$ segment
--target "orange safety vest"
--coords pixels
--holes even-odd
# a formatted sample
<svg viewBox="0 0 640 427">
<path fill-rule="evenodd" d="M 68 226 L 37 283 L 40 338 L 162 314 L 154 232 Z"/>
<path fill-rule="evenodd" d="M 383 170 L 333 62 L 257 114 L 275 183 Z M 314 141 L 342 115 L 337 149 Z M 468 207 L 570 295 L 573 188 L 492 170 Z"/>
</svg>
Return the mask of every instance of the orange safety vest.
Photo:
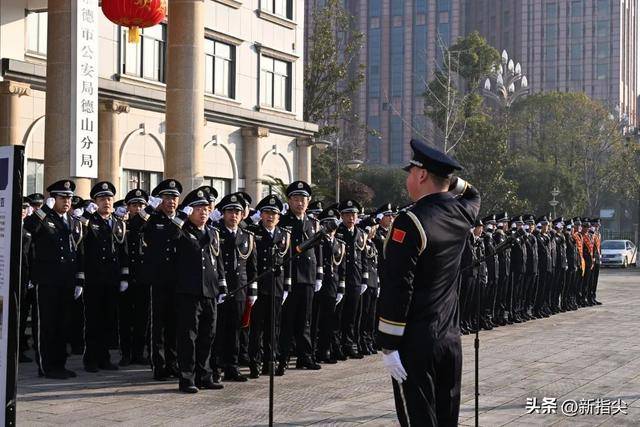
<svg viewBox="0 0 640 427">
<path fill-rule="evenodd" d="M 583 255 L 583 242 L 582 235 L 576 231 L 574 231 L 573 234 L 574 241 L 576 242 L 576 247 L 578 251 L 579 255 L 580 263 L 579 263 L 581 274 L 581 276 L 584 276 L 585 268 L 585 261 Z"/>
<path fill-rule="evenodd" d="M 584 233 L 583 236 L 584 243 L 585 243 L 588 249 L 591 256 L 592 262 L 590 267 L 591 271 L 594 267 L 595 263 L 593 259 L 594 259 L 594 244 L 593 240 L 589 235 L 588 233 Z"/>
</svg>

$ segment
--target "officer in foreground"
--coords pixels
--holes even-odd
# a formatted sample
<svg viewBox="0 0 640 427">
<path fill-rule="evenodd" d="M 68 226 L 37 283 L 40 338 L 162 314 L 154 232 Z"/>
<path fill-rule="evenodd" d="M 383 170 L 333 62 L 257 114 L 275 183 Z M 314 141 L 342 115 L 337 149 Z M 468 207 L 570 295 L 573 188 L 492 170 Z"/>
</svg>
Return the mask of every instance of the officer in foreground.
<svg viewBox="0 0 640 427">
<path fill-rule="evenodd" d="M 411 140 L 414 157 L 405 169 L 409 172 L 406 183 L 407 189 L 414 205 L 398 216 L 394 222 L 385 249 L 385 281 L 382 287 L 379 304 L 379 343 L 383 350 L 383 364 L 392 377 L 398 419 L 402 425 L 434 426 L 439 425 L 457 425 L 459 412 L 462 356 L 458 318 L 458 302 L 457 283 L 461 254 L 468 231 L 472 227 L 480 209 L 480 197 L 478 191 L 461 179 L 452 176 L 453 172 L 463 168 L 454 159 L 418 140 Z"/>
</svg>

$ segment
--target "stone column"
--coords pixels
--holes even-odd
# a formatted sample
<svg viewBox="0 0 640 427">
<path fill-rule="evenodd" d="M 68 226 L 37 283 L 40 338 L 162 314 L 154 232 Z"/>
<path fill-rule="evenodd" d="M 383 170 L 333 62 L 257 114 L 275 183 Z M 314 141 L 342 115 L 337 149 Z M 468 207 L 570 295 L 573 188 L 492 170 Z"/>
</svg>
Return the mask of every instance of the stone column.
<svg viewBox="0 0 640 427">
<path fill-rule="evenodd" d="M 307 137 L 303 138 L 297 138 L 296 143 L 298 148 L 297 163 L 297 179 L 304 181 L 311 184 L 311 138 Z"/>
<path fill-rule="evenodd" d="M 260 139 L 270 136 L 268 128 L 258 127 L 244 127 L 241 132 L 243 140 L 243 169 L 245 177 L 245 191 L 252 197 L 254 201 L 260 201 L 262 194 L 262 185 L 261 180 L 264 178 L 262 174 L 262 151 L 260 145 Z"/>
<path fill-rule="evenodd" d="M 165 164 L 165 177 L 178 179 L 182 184 L 185 192 L 202 184 L 203 173 L 204 81 L 204 0 L 170 0 L 169 7 L 167 61 L 166 109 Z"/>
<path fill-rule="evenodd" d="M 48 1 L 47 63 L 47 74 L 46 97 L 44 187 L 60 179 L 70 178 L 71 132 L 72 122 L 71 112 L 66 107 L 68 98 L 72 92 L 71 71 L 72 50 L 71 37 L 71 8 L 73 0 Z M 82 197 L 88 197 L 91 189 L 91 182 L 89 178 L 77 178 L 71 177 L 77 185 L 76 193 Z"/>
<path fill-rule="evenodd" d="M 20 97 L 30 95 L 30 85 L 13 81 L 6 80 L 0 82 L 0 145 L 4 146 L 9 145 L 17 145 L 22 143 L 22 136 L 20 132 Z"/>
<path fill-rule="evenodd" d="M 116 199 L 124 198 L 124 194 L 120 194 L 120 145 L 121 145 L 118 121 L 118 115 L 121 113 L 128 113 L 130 109 L 129 105 L 125 103 L 113 100 L 100 100 L 99 105 L 98 150 L 98 180 L 105 180 L 113 183 L 116 188 Z"/>
</svg>

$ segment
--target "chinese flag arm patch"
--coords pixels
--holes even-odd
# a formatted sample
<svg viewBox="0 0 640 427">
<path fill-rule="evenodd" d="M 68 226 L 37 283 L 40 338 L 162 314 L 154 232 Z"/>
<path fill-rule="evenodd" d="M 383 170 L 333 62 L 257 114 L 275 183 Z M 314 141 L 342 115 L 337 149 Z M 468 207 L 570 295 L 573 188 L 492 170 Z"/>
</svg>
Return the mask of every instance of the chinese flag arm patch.
<svg viewBox="0 0 640 427">
<path fill-rule="evenodd" d="M 406 232 L 402 230 L 398 229 L 394 229 L 392 235 L 391 239 L 396 242 L 399 243 L 403 243 L 406 235 Z"/>
</svg>

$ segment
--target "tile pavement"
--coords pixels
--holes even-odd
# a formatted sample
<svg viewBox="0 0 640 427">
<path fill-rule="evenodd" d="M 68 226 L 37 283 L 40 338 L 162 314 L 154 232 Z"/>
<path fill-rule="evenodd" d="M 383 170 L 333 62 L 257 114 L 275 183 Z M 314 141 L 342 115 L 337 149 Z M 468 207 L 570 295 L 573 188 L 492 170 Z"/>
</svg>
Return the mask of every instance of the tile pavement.
<svg viewBox="0 0 640 427">
<path fill-rule="evenodd" d="M 480 412 L 481 425 L 491 426 L 506 425 L 518 426 L 549 425 L 559 426 L 640 425 L 640 319 L 637 308 L 640 304 L 640 270 L 607 270 L 602 274 L 600 297 L 603 305 L 481 333 L 480 379 L 481 383 Z M 175 382 L 152 382 L 149 370 L 136 367 L 109 373 L 88 374 L 82 371 L 79 356 L 73 356 L 68 364 L 80 374 L 74 381 L 55 381 L 38 378 L 33 365 L 20 364 L 18 399 L 18 424 L 32 426 L 55 425 L 102 426 L 107 425 L 258 426 L 267 424 L 268 378 L 264 377 L 244 384 L 227 384 L 223 391 L 203 391 L 194 395 L 179 394 Z M 289 371 L 285 377 L 276 378 L 275 422 L 282 425 L 332 425 L 397 426 L 389 378 L 384 374 L 380 356 L 328 366 L 317 372 Z M 621 398 L 629 405 L 628 415 L 567 417 L 560 414 L 525 414 L 526 397 L 554 397 L 560 402 L 570 399 Z M 473 336 L 464 336 L 463 340 L 464 358 L 460 425 L 474 425 L 474 381 Z"/>
</svg>

